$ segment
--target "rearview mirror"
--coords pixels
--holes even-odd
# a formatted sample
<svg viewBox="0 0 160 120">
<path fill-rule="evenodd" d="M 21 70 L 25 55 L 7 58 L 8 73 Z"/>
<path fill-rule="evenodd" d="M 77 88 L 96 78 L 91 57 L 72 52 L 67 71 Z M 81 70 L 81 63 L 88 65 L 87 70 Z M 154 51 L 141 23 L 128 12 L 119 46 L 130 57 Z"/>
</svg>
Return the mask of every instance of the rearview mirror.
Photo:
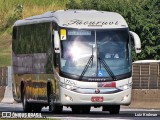
<svg viewBox="0 0 160 120">
<path fill-rule="evenodd" d="M 141 51 L 141 42 L 139 37 L 135 32 L 131 31 L 129 31 L 131 36 L 134 40 L 135 48 L 136 53 L 140 53 Z"/>
<path fill-rule="evenodd" d="M 54 45 L 55 53 L 60 53 L 60 40 L 59 36 L 58 31 L 54 31 Z"/>
</svg>

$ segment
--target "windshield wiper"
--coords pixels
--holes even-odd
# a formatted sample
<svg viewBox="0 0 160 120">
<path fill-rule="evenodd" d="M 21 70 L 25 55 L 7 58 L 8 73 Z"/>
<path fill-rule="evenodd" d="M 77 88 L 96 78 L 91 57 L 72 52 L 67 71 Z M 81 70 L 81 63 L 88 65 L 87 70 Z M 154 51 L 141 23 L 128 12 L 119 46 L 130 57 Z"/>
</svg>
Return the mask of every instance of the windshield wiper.
<svg viewBox="0 0 160 120">
<path fill-rule="evenodd" d="M 117 80 L 114 74 L 105 61 L 105 60 L 102 59 L 99 55 L 98 53 L 98 59 L 100 63 L 101 66 L 101 62 L 103 66 L 108 73 L 112 78 L 113 80 Z M 88 68 L 91 63 L 93 64 L 93 57 L 94 59 L 93 50 L 93 46 L 92 48 L 92 54 L 87 63 L 79 78 L 79 80 L 83 80 L 82 79 Z M 92 68 L 92 65 L 91 66 Z"/>
<path fill-rule="evenodd" d="M 86 72 L 90 64 L 92 63 L 91 68 L 93 64 L 93 57 L 94 59 L 93 50 L 93 45 L 92 47 L 92 54 L 88 61 L 86 65 L 79 78 L 79 80 L 81 80 Z"/>
<path fill-rule="evenodd" d="M 92 54 L 88 61 L 84 69 L 81 74 L 79 79 L 81 80 L 84 75 L 86 72 L 90 64 L 93 63 L 94 54 L 93 56 Z"/>
<path fill-rule="evenodd" d="M 117 80 L 114 74 L 105 61 L 106 60 L 103 60 L 99 55 L 98 59 L 101 65 L 101 62 L 103 66 L 108 73 L 112 78 L 113 80 Z"/>
</svg>

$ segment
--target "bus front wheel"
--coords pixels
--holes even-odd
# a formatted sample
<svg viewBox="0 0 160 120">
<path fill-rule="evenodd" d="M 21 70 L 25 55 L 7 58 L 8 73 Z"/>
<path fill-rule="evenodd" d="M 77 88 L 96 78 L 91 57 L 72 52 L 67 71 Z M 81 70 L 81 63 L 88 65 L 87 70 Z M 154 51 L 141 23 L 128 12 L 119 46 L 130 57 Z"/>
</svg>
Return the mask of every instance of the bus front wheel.
<svg viewBox="0 0 160 120">
<path fill-rule="evenodd" d="M 23 111 L 26 112 L 32 112 L 32 109 L 30 103 L 28 103 L 26 96 L 25 90 L 23 90 L 22 95 L 22 99 Z"/>
<path fill-rule="evenodd" d="M 56 105 L 55 102 L 55 96 L 54 96 L 52 88 L 49 90 L 48 97 L 49 111 L 53 113 L 61 113 L 63 109 L 63 106 L 59 105 Z"/>
</svg>

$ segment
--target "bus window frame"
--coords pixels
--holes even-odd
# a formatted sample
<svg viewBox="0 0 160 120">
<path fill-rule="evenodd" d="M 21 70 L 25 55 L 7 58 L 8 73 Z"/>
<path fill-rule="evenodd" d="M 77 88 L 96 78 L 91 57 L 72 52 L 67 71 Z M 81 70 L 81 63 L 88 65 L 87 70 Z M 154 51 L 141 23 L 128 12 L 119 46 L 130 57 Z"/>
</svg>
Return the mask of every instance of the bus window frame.
<svg viewBox="0 0 160 120">
<path fill-rule="evenodd" d="M 13 28 L 12 39 L 16 39 L 17 35 L 17 27 L 15 25 Z"/>
</svg>

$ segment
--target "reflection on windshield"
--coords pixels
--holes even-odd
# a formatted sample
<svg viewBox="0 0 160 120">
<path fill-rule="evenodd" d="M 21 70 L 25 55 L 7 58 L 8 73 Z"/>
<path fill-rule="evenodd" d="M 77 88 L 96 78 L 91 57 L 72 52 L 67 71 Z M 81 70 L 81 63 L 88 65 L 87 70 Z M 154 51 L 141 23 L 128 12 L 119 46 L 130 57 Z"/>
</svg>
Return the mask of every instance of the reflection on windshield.
<svg viewBox="0 0 160 120">
<path fill-rule="evenodd" d="M 93 52 L 94 55 L 95 53 L 95 48 L 93 48 L 95 45 L 94 31 L 88 31 L 82 32 L 82 30 L 77 30 L 70 32 L 68 29 L 68 32 L 67 39 L 62 41 L 61 46 L 62 51 L 61 58 L 61 70 L 64 72 L 80 76 L 84 69 L 87 63 Z M 95 62 L 96 58 L 93 58 L 92 63 L 93 63 L 93 67 L 91 68 L 90 66 L 88 69 L 85 73 L 85 76 L 92 76 L 92 77 L 96 76 L 96 64 Z"/>
<path fill-rule="evenodd" d="M 68 53 L 69 51 L 68 55 L 69 54 L 71 58 L 72 56 L 73 61 L 76 61 L 81 58 L 87 57 L 91 55 L 91 49 L 92 49 L 90 45 L 89 47 L 89 41 L 87 41 L 87 39 L 83 37 L 79 36 L 72 39 L 74 40 L 71 42 L 70 43 L 70 47 L 68 49 Z"/>
<path fill-rule="evenodd" d="M 83 76 L 86 77 L 110 77 L 125 74 L 130 72 L 131 70 L 130 65 L 131 67 L 131 63 L 129 55 L 129 38 L 127 29 L 109 30 L 96 30 L 98 31 L 92 30 L 87 30 L 71 29 L 67 29 L 66 35 L 66 39 L 65 40 L 61 40 L 61 71 L 68 74 L 74 75 L 81 76 L 82 72 L 84 71 L 87 64 L 92 55 L 94 56 L 92 62 L 93 60 L 92 65 L 90 63 L 89 65 Z M 113 75 L 109 74 L 105 67 L 99 62 L 97 62 L 98 60 L 98 55 L 103 61 L 103 63 L 106 63 L 111 71 L 112 71 Z M 95 36 L 95 31 L 96 33 L 96 39 Z"/>
</svg>

